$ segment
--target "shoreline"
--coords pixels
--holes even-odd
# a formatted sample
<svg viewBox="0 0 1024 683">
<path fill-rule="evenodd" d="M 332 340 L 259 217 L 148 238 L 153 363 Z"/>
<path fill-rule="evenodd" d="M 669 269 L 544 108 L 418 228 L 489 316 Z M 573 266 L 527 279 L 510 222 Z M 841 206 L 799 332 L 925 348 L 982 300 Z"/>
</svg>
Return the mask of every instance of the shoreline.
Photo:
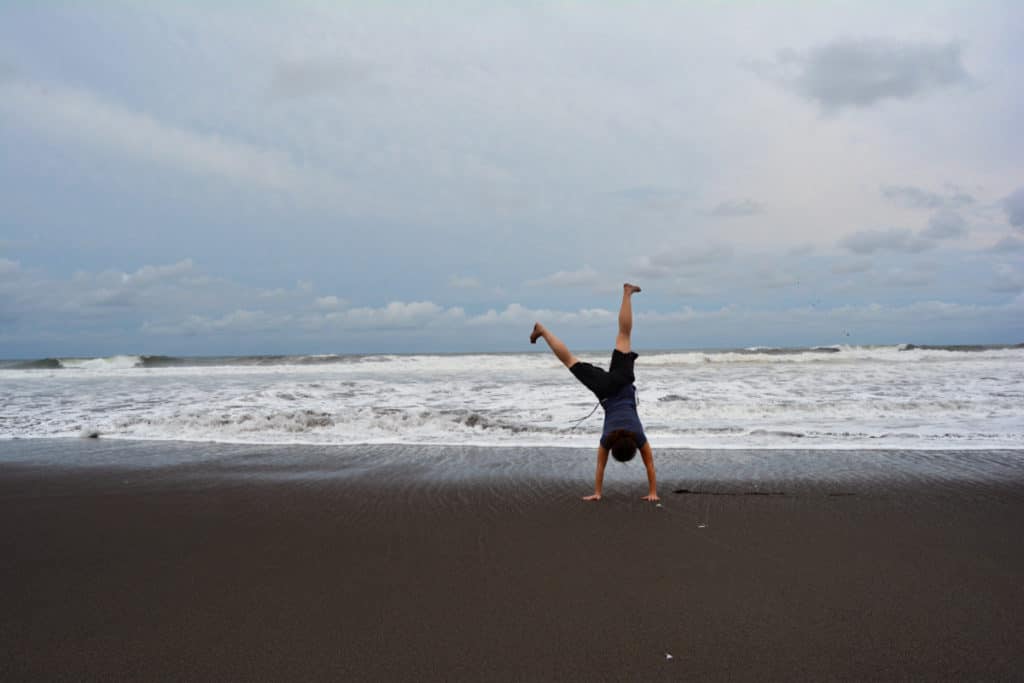
<svg viewBox="0 0 1024 683">
<path fill-rule="evenodd" d="M 1024 553 L 1018 535 L 1024 508 L 1024 455 L 1014 452 L 851 454 L 665 453 L 658 462 L 662 508 L 638 500 L 646 489 L 641 466 L 609 468 L 604 501 L 591 505 L 578 500 L 591 485 L 593 454 L 588 450 L 553 458 L 540 450 L 181 446 L 101 441 L 0 446 L 0 575 L 7 603 L 0 615 L 0 679 L 282 680 L 663 680 L 980 679 L 1021 680 L 1024 669 Z"/>
<path fill-rule="evenodd" d="M 372 441 L 339 443 L 307 441 L 269 442 L 202 439 L 173 439 L 97 433 L 97 437 L 87 433 L 55 436 L 0 436 L 0 444 L 13 443 L 96 441 L 112 442 L 129 445 L 154 444 L 220 447 L 347 449 L 358 448 L 417 448 L 430 450 L 445 449 L 511 450 L 534 449 L 579 451 L 592 449 L 586 446 L 556 441 L 545 443 L 478 442 L 392 441 Z M 724 451 L 779 452 L 853 452 L 866 453 L 889 452 L 1024 452 L 1024 446 L 962 445 L 951 449 L 948 445 L 895 447 L 890 445 L 866 446 L 859 444 L 834 444 L 818 446 L 746 445 L 719 445 L 712 446 L 689 446 L 675 445 L 659 446 L 657 451 L 715 452 Z M 596 441 L 596 436 L 591 435 L 586 438 Z"/>
</svg>

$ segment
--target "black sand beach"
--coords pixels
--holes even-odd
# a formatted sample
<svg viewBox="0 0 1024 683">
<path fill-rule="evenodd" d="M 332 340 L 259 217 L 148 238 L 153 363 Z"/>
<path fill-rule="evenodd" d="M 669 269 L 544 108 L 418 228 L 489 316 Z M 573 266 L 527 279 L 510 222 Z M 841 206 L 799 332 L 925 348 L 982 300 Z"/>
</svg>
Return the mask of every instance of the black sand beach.
<svg viewBox="0 0 1024 683">
<path fill-rule="evenodd" d="M 646 485 L 639 463 L 609 469 L 605 500 L 587 505 L 594 456 L 574 450 L 499 449 L 255 447 L 98 441 L 0 442 L 0 677 L 5 680 L 1024 680 L 1024 543 L 1024 452 L 656 452 L 662 508 L 638 500 Z"/>
</svg>

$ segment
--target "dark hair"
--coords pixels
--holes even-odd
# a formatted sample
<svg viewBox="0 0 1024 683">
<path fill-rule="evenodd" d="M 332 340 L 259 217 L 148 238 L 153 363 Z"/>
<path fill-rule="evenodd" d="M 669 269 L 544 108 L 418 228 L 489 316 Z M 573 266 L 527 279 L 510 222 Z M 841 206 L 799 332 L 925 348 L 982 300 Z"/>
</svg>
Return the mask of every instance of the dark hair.
<svg viewBox="0 0 1024 683">
<path fill-rule="evenodd" d="M 612 456 L 617 460 L 621 462 L 627 462 L 635 456 L 637 450 L 637 446 L 635 436 L 631 431 L 620 429 L 611 432 L 608 439 Z"/>
</svg>

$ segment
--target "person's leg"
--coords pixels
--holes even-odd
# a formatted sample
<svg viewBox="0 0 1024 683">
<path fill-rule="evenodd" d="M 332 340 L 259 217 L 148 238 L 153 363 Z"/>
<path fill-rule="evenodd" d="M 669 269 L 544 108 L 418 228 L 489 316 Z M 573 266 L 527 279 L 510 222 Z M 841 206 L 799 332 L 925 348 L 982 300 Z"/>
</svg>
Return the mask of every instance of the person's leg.
<svg viewBox="0 0 1024 683">
<path fill-rule="evenodd" d="M 632 295 L 641 291 L 640 287 L 626 282 L 623 286 L 623 296 L 618 317 L 618 332 L 615 345 L 616 350 L 628 354 L 631 350 L 632 311 L 631 304 L 631 299 Z"/>
<path fill-rule="evenodd" d="M 538 338 L 543 337 L 552 351 L 567 368 L 571 368 L 578 360 L 569 350 L 567 346 L 557 337 L 551 333 L 542 325 L 538 321 L 535 325 L 530 337 L 530 342 L 535 344 Z"/>
</svg>

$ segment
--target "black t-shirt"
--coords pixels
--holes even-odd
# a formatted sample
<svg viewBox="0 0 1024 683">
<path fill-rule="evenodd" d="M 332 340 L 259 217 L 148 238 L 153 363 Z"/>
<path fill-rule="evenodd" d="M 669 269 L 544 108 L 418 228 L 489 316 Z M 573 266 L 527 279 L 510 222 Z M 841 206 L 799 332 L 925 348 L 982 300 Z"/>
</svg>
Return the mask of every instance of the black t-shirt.
<svg viewBox="0 0 1024 683">
<path fill-rule="evenodd" d="M 628 384 L 621 388 L 602 402 L 605 412 L 604 425 L 600 442 L 603 447 L 609 448 L 608 437 L 615 430 L 623 429 L 632 432 L 635 436 L 637 447 L 642 447 L 647 441 L 636 408 L 636 392 L 634 384 Z"/>
</svg>

